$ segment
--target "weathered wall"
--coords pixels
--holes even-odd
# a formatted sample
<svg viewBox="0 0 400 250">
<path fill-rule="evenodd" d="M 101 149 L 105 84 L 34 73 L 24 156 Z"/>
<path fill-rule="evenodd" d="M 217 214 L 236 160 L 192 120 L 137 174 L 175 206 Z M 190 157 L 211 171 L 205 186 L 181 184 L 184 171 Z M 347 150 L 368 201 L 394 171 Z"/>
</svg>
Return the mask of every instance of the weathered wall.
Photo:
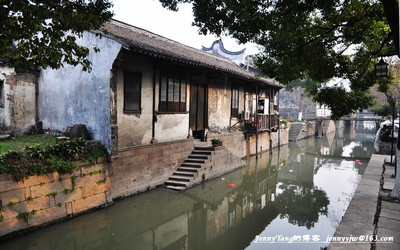
<svg viewBox="0 0 400 250">
<path fill-rule="evenodd" d="M 110 72 L 113 63 L 121 48 L 121 45 L 115 41 L 104 37 L 100 39 L 90 32 L 85 32 L 83 38 L 76 39 L 78 43 L 90 48 L 89 60 L 92 62 L 92 69 L 91 73 L 82 71 L 82 66 L 75 66 L 67 65 L 57 70 L 47 69 L 41 71 L 39 82 L 39 118 L 43 123 L 43 128 L 49 128 L 53 130 L 65 131 L 67 127 L 76 124 L 85 124 L 92 138 L 102 142 L 110 152 L 111 147 L 110 114 Z M 93 46 L 100 48 L 100 53 L 95 53 L 92 49 Z"/>
<path fill-rule="evenodd" d="M 0 93 L 2 97 L 0 108 L 0 133 L 4 133 L 9 132 L 13 129 L 14 117 L 14 101 L 10 97 L 14 96 L 14 83 L 9 81 L 6 76 L 9 76 L 14 73 L 14 68 L 3 66 L 0 69 L 0 81 L 3 81 L 3 93 Z"/>
<path fill-rule="evenodd" d="M 193 150 L 193 138 L 167 143 L 159 143 L 128 148 L 124 150 L 120 150 L 118 156 L 113 157 L 113 164 L 110 173 L 111 186 L 113 198 L 128 196 L 155 187 L 164 183 Z"/>
<path fill-rule="evenodd" d="M 20 134 L 30 129 L 28 128 L 36 123 L 36 117 L 37 113 L 36 108 L 36 78 L 35 74 L 27 73 L 18 73 L 15 75 L 14 96 L 14 128 L 17 133 Z"/>
<path fill-rule="evenodd" d="M 210 134 L 208 137 L 208 142 L 211 146 L 211 138 L 218 138 L 222 140 L 224 145 L 234 157 L 240 158 L 256 154 L 256 135 L 246 136 L 240 131 L 236 131 L 231 133 L 217 134 Z M 259 133 L 258 138 L 258 153 L 269 150 L 270 148 L 270 138 L 272 141 L 272 146 L 273 148 L 278 146 L 278 141 L 280 141 L 280 145 L 288 144 L 289 138 L 289 131 L 290 127 L 289 126 L 278 129 L 278 131 L 269 133 L 270 132 L 265 132 Z"/>
<path fill-rule="evenodd" d="M 0 95 L 1 100 L 0 101 L 0 133 L 9 133 L 11 130 L 17 134 L 22 134 L 27 131 L 30 127 L 36 123 L 36 75 L 33 73 L 16 73 L 12 67 L 2 66 L 0 68 L 0 79 L 3 83 L 3 91 Z"/>
<path fill-rule="evenodd" d="M 103 163 L 88 167 L 83 167 L 71 174 L 62 175 L 55 173 L 39 176 L 32 176 L 23 182 L 17 182 L 13 181 L 11 176 L 7 174 L 0 175 L 0 205 L 2 205 L 2 209 L 0 213 L 3 217 L 2 222 L 0 219 L 0 236 L 16 231 L 45 224 L 59 220 L 111 202 L 110 181 L 108 177 L 108 167 L 109 163 Z M 29 220 L 27 221 L 23 218 L 16 218 L 23 213 L 29 214 Z"/>
<path fill-rule="evenodd" d="M 209 129 L 210 133 L 217 132 L 227 131 L 230 125 L 231 111 L 231 82 L 227 79 L 220 78 L 220 79 L 209 79 L 208 100 L 208 112 L 209 116 L 208 121 Z"/>
</svg>

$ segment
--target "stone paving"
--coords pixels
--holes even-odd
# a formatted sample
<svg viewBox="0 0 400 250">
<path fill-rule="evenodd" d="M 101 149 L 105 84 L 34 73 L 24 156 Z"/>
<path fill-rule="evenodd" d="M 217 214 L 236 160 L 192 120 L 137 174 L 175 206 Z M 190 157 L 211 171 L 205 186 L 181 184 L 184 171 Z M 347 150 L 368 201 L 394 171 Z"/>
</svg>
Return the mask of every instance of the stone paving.
<svg viewBox="0 0 400 250">
<path fill-rule="evenodd" d="M 372 155 L 365 172 L 361 180 L 342 220 L 334 235 L 336 237 L 354 237 L 351 243 L 339 243 L 331 242 L 328 249 L 332 250 L 343 249 L 378 249 L 400 249 L 400 203 L 392 202 L 379 199 L 379 194 L 386 196 L 394 186 L 395 179 L 390 176 L 394 173 L 394 166 L 384 166 L 384 162 L 390 160 L 390 156 L 386 155 L 379 155 Z M 393 237 L 393 241 L 387 242 L 383 241 L 388 237 Z M 378 238 L 382 241 L 371 242 L 372 237 Z M 381 189 L 381 180 L 383 185 Z"/>
</svg>

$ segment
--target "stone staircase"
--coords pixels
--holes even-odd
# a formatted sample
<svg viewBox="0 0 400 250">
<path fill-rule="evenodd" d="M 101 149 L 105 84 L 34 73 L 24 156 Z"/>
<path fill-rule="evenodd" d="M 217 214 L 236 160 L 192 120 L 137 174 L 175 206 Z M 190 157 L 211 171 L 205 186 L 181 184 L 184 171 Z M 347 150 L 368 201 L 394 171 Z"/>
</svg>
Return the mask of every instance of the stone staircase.
<svg viewBox="0 0 400 250">
<path fill-rule="evenodd" d="M 182 191 L 193 185 L 195 181 L 198 182 L 201 177 L 200 174 L 205 165 L 209 160 L 212 154 L 215 150 L 215 147 L 205 146 L 196 146 L 192 152 L 188 157 L 169 178 L 165 183 L 165 186 L 170 189 Z"/>
</svg>

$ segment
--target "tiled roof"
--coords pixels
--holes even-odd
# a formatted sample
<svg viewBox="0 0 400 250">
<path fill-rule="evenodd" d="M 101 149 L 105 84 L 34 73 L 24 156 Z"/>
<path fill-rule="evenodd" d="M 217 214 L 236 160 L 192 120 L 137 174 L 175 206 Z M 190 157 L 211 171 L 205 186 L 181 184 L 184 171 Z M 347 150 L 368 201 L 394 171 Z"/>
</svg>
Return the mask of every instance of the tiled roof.
<svg viewBox="0 0 400 250">
<path fill-rule="evenodd" d="M 113 19 L 102 27 L 109 33 L 105 36 L 112 37 L 122 44 L 127 49 L 154 57 L 175 61 L 181 63 L 210 69 L 228 73 L 232 75 L 250 80 L 256 82 L 282 88 L 283 86 L 273 79 L 260 78 L 249 72 L 243 70 L 234 63 L 225 58 L 213 55 L 191 47 L 142 29 Z"/>
</svg>

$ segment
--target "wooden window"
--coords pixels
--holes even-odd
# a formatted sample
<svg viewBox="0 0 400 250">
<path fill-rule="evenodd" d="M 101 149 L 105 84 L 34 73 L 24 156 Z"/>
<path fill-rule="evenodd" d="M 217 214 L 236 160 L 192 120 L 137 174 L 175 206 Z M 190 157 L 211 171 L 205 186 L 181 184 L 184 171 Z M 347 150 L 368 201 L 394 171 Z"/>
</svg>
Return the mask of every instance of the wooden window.
<svg viewBox="0 0 400 250">
<path fill-rule="evenodd" d="M 168 113 L 179 113 L 186 112 L 186 93 L 187 85 L 186 80 L 182 77 L 178 75 L 178 76 L 169 77 L 165 76 L 161 76 L 160 83 L 160 93 L 159 112 Z"/>
<path fill-rule="evenodd" d="M 137 113 L 141 111 L 141 81 L 142 75 L 139 73 L 137 73 L 125 71 L 124 74 L 124 112 L 128 112 Z"/>
<path fill-rule="evenodd" d="M 238 88 L 235 88 L 235 86 L 232 90 L 232 95 L 231 112 L 231 116 L 234 117 L 238 117 L 238 113 L 239 99 L 239 92 Z"/>
</svg>

